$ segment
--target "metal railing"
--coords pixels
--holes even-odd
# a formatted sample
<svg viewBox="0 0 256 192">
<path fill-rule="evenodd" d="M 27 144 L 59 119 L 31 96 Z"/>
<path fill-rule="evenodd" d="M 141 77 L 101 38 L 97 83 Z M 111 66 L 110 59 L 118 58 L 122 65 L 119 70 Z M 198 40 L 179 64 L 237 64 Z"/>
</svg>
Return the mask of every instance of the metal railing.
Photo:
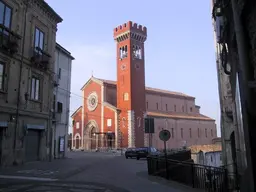
<svg viewBox="0 0 256 192">
<path fill-rule="evenodd" d="M 203 189 L 210 192 L 228 192 L 227 177 L 227 173 L 226 169 L 217 167 L 206 166 L 193 163 L 193 160 L 185 161 L 184 162 L 167 159 L 167 164 L 166 159 L 162 158 L 154 157 L 147 157 L 148 169 L 148 174 L 151 175 L 163 177 L 167 179 L 179 182 L 190 186 L 194 188 Z"/>
<path fill-rule="evenodd" d="M 12 31 L 8 28 L 1 24 L 0 25 L 0 46 L 1 50 L 5 52 L 5 53 L 12 54 L 10 55 L 17 53 L 19 47 L 18 42 L 21 38 L 22 37 Z"/>
<path fill-rule="evenodd" d="M 44 70 L 48 70 L 49 68 L 49 66 L 51 55 L 50 55 L 46 52 L 41 49 L 42 48 L 36 47 L 32 47 L 31 54 L 31 60 L 34 66 L 36 66 L 36 67 Z"/>
</svg>

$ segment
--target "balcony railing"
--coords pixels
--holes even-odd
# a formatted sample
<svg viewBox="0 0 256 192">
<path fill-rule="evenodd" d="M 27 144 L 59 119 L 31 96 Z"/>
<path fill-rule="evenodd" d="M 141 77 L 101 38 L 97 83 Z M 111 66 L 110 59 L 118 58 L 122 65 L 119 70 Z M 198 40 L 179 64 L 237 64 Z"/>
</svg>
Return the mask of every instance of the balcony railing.
<svg viewBox="0 0 256 192">
<path fill-rule="evenodd" d="M 51 56 L 47 53 L 38 47 L 36 47 L 32 49 L 32 53 L 31 60 L 33 66 L 41 70 L 45 70 L 45 71 L 49 69 L 50 60 Z"/>
<path fill-rule="evenodd" d="M 19 44 L 20 43 L 18 43 L 21 38 L 22 37 L 12 31 L 8 28 L 1 24 L 0 25 L 0 49 L 4 54 L 8 54 L 12 55 L 18 52 Z"/>
</svg>

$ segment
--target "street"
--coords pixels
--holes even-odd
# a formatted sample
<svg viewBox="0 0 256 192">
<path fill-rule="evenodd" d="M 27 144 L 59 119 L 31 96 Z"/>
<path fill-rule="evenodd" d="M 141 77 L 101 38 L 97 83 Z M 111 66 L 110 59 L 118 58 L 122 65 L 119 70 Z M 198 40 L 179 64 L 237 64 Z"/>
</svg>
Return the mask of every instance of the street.
<svg viewBox="0 0 256 192">
<path fill-rule="evenodd" d="M 146 160 L 125 159 L 124 156 L 119 156 L 121 154 L 89 152 L 70 152 L 67 159 L 55 160 L 51 162 L 38 162 L 28 163 L 20 167 L 4 168 L 1 169 L 0 178 L 0 191 L 12 192 L 41 191 L 63 191 L 90 192 L 94 191 L 111 192 L 141 192 L 145 191 L 150 192 L 160 191 L 163 192 L 168 191 L 175 192 L 194 191 L 190 188 L 173 182 L 168 182 L 163 179 L 152 177 L 147 175 L 147 169 Z"/>
</svg>

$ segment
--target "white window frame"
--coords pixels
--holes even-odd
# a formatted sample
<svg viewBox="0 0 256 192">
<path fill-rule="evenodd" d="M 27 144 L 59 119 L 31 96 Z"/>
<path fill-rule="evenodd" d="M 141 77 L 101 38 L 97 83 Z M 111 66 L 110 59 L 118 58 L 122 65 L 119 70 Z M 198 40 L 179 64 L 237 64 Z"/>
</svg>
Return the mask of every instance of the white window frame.
<svg viewBox="0 0 256 192">
<path fill-rule="evenodd" d="M 79 129 L 80 127 L 80 122 L 76 122 L 76 129 Z"/>
<path fill-rule="evenodd" d="M 34 76 L 32 76 L 31 81 L 31 92 L 30 90 L 31 94 L 30 97 L 32 100 L 39 101 L 40 99 L 40 79 Z"/>
</svg>

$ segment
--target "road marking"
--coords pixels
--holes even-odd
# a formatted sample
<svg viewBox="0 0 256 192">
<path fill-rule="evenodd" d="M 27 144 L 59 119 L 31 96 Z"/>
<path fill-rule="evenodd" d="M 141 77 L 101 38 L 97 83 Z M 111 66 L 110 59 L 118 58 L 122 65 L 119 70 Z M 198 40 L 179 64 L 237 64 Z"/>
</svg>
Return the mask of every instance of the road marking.
<svg viewBox="0 0 256 192">
<path fill-rule="evenodd" d="M 18 176 L 1 175 L 0 175 L 0 179 L 14 179 L 23 180 L 27 180 L 42 181 L 56 181 L 59 179 L 46 178 L 34 177 Z"/>
</svg>

